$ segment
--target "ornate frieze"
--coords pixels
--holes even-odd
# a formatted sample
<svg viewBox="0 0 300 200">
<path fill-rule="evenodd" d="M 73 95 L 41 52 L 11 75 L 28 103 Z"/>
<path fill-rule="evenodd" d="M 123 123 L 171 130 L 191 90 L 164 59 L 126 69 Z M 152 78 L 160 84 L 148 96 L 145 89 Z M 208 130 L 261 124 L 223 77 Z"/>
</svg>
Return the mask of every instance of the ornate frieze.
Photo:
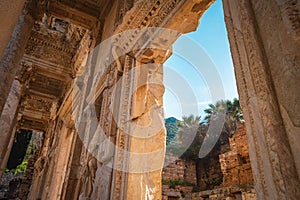
<svg viewBox="0 0 300 200">
<path fill-rule="evenodd" d="M 53 101 L 49 100 L 47 100 L 38 96 L 32 95 L 26 95 L 26 97 L 23 103 L 24 108 L 22 109 L 31 110 L 37 112 L 48 114 L 50 114 L 51 109 L 53 104 Z"/>
<path fill-rule="evenodd" d="M 120 41 L 117 37 L 115 40 L 117 46 L 126 51 L 128 51 L 133 48 L 134 44 L 139 41 L 145 43 L 150 39 L 154 32 L 147 33 L 141 28 L 150 27 L 163 27 L 163 23 L 175 8 L 180 2 L 179 0 L 159 1 L 161 0 L 153 0 L 149 1 L 140 1 L 136 2 L 134 8 L 127 12 L 123 19 L 123 23 L 117 27 L 116 33 L 120 33 L 127 30 L 131 30 L 138 29 L 129 36 L 131 38 L 120 38 Z"/>
<path fill-rule="evenodd" d="M 23 57 L 22 62 L 29 66 L 33 68 L 34 70 L 33 72 L 47 77 L 56 79 L 62 81 L 66 81 L 71 78 L 70 69 L 61 65 L 52 63 L 48 61 L 31 56 L 25 54 Z"/>
<path fill-rule="evenodd" d="M 76 53 L 80 45 L 80 43 L 86 32 L 86 30 L 63 21 L 59 20 L 59 22 L 57 18 L 47 18 L 42 24 L 36 23 L 29 39 L 25 52 L 28 56 L 32 56 L 36 58 L 45 60 L 52 63 L 64 66 L 71 71 L 71 67 L 73 57 Z"/>
<path fill-rule="evenodd" d="M 298 0 L 276 0 L 280 8 L 281 14 L 283 19 L 285 23 L 284 23 L 287 29 L 287 32 L 292 35 L 293 38 L 298 41 L 300 38 L 300 1 Z"/>
<path fill-rule="evenodd" d="M 36 72 L 36 70 L 34 66 L 33 67 L 32 63 L 24 61 L 21 61 L 21 66 L 18 70 L 16 74 L 15 79 L 19 80 L 21 83 L 27 85 Z"/>
<path fill-rule="evenodd" d="M 126 13 L 132 8 L 134 4 L 134 0 L 118 0 L 117 7 L 118 12 L 116 14 L 115 29 L 121 24 Z"/>
<path fill-rule="evenodd" d="M 91 33 L 88 31 L 86 31 L 81 40 L 79 44 L 76 52 L 72 59 L 72 76 L 75 77 L 83 73 L 87 60 L 89 51 L 90 51 L 91 42 Z"/>
</svg>

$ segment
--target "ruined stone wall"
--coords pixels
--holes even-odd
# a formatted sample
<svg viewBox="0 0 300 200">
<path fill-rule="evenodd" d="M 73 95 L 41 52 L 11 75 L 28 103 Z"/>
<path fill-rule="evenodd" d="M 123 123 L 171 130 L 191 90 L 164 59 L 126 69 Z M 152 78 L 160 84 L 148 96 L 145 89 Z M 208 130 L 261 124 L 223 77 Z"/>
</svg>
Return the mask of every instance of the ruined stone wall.
<svg viewBox="0 0 300 200">
<path fill-rule="evenodd" d="M 196 169 L 196 162 L 194 161 L 188 161 L 181 159 L 176 159 L 174 162 L 169 164 L 163 168 L 163 172 L 162 177 L 163 180 L 183 180 L 195 185 L 197 184 Z M 172 156 L 168 155 L 165 158 L 165 160 L 171 159 L 173 158 L 167 158 Z M 165 161 L 165 163 L 170 163 L 167 161 Z"/>
<path fill-rule="evenodd" d="M 28 198 L 29 190 L 30 192 L 30 187 L 32 183 L 32 179 L 34 174 L 34 166 L 36 161 L 39 156 L 39 150 L 35 150 L 34 154 L 30 156 L 30 157 L 27 162 L 26 171 L 24 172 L 20 172 L 16 174 L 8 173 L 4 173 L 2 178 L 0 180 L 0 199 L 4 198 L 12 199 L 17 198 L 22 200 L 26 200 Z"/>
<path fill-rule="evenodd" d="M 253 184 L 253 178 L 249 156 L 248 143 L 246 132 L 245 124 L 240 124 L 237 129 L 235 133 L 230 139 L 230 151 L 219 155 L 219 161 L 221 165 L 221 169 L 223 176 L 222 187 L 226 187 L 234 185 L 243 184 Z"/>
<path fill-rule="evenodd" d="M 19 173 L 15 174 L 9 173 L 4 173 L 1 178 L 0 181 L 0 199 L 11 198 L 16 198 L 18 194 L 18 188 L 24 175 L 24 173 Z"/>
<path fill-rule="evenodd" d="M 238 125 L 236 132 L 230 137 L 224 133 L 212 151 L 204 158 L 197 160 L 197 171 L 190 171 L 191 177 L 196 178 L 198 187 L 197 190 L 208 190 L 236 185 L 249 185 L 249 189 L 253 183 L 253 179 L 249 156 L 247 135 L 246 134 L 245 123 Z M 196 162 L 194 161 L 177 160 L 172 164 L 165 167 L 163 173 L 163 179 L 169 178 L 171 180 L 186 180 L 185 175 L 186 166 L 191 166 L 196 167 Z M 169 188 L 168 186 L 164 186 L 164 194 L 167 194 L 175 196 L 179 194 L 180 192 L 179 188 Z"/>
<path fill-rule="evenodd" d="M 26 166 L 26 171 L 22 179 L 20 187 L 18 194 L 18 198 L 19 198 L 22 200 L 27 200 L 29 192 L 30 192 L 30 188 L 34 174 L 34 167 L 35 163 L 37 160 L 39 156 L 40 152 L 39 150 L 36 150 L 32 156 L 28 159 L 27 168 Z"/>
<path fill-rule="evenodd" d="M 218 148 L 215 148 L 205 159 L 201 159 L 200 163 L 201 167 L 198 168 L 200 176 L 198 181 L 199 185 L 198 185 L 202 190 L 206 183 L 206 189 L 209 189 L 208 185 L 212 186 L 210 189 L 222 187 L 227 187 L 235 185 L 253 184 L 253 177 L 252 173 L 250 160 L 249 156 L 248 141 L 246 133 L 246 128 L 244 123 L 238 125 L 236 132 L 229 138 L 229 144 L 225 143 Z"/>
<path fill-rule="evenodd" d="M 196 166 L 196 162 L 191 160 L 192 161 L 188 161 L 183 159 L 177 158 L 177 159 L 173 156 L 169 154 L 168 153 L 165 157 L 165 163 L 171 163 L 163 167 L 162 178 L 163 179 L 162 192 L 163 200 L 172 198 L 176 198 L 184 196 L 186 194 L 190 194 L 193 190 L 193 186 L 197 185 Z M 181 185 L 176 185 L 175 183 L 179 181 Z"/>
<path fill-rule="evenodd" d="M 229 146 L 228 134 L 222 133 L 220 138 L 218 142 L 209 154 L 203 158 L 198 160 L 197 169 L 197 186 L 202 190 L 208 190 L 220 185 L 222 182 L 222 178 L 223 176 L 219 159 L 219 155 L 223 153 L 228 151 L 230 147 Z"/>
<path fill-rule="evenodd" d="M 245 124 L 243 123 L 238 125 L 236 132 L 230 137 L 227 135 L 223 134 L 215 147 L 205 158 L 194 161 L 187 161 L 182 159 L 178 159 L 173 163 L 163 168 L 163 180 L 180 180 L 187 181 L 195 185 L 194 186 L 172 185 L 170 181 L 163 185 L 163 196 L 165 199 L 170 198 L 197 199 L 207 198 L 212 199 L 218 199 L 227 197 L 231 197 L 233 199 L 256 199 L 255 193 L 253 187 L 253 177 L 250 162 L 247 138 Z M 194 194 L 191 193 L 199 190 L 206 191 Z M 166 156 L 166 161 L 172 157 Z"/>
<path fill-rule="evenodd" d="M 193 190 L 193 186 L 185 186 L 177 185 L 173 187 L 168 185 L 163 185 L 162 188 L 162 199 L 164 200 L 173 199 L 185 199 L 184 197 L 188 197 L 186 199 L 190 199 Z"/>
<path fill-rule="evenodd" d="M 249 186 L 232 186 L 230 187 L 226 187 L 218 189 L 211 190 L 200 192 L 194 193 L 186 196 L 187 198 L 185 199 L 198 200 L 219 200 L 223 199 L 234 200 L 257 200 L 257 198 L 254 190 L 252 186 L 248 187 Z"/>
</svg>

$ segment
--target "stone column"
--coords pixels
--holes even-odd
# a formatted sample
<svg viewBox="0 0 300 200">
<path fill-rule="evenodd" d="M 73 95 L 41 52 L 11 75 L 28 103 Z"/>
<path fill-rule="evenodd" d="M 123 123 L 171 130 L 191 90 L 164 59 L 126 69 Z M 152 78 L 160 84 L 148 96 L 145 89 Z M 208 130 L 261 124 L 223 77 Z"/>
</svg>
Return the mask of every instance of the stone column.
<svg viewBox="0 0 300 200">
<path fill-rule="evenodd" d="M 2 113 L 7 97 L 16 73 L 20 65 L 19 65 L 25 50 L 25 48 L 34 24 L 34 19 L 33 12 L 35 12 L 36 6 L 36 0 L 32 0 L 27 2 L 23 11 L 15 27 L 9 43 L 0 62 L 0 89 L 1 87 L 0 94 L 0 113 Z M 4 19 L 8 19 L 7 17 Z"/>
<path fill-rule="evenodd" d="M 2 58 L 4 52 L 8 44 L 10 39 L 19 17 L 22 11 L 22 9 L 24 5 L 25 0 L 1 0 L 0 3 L 0 37 L 1 35 L 0 42 L 0 58 Z"/>
<path fill-rule="evenodd" d="M 133 79 L 135 83 L 133 101 L 131 114 L 133 126 L 130 128 L 129 143 L 129 154 L 128 172 L 127 189 L 125 195 L 127 200 L 141 199 L 145 200 L 150 199 L 162 199 L 162 172 L 165 154 L 165 146 L 166 136 L 164 123 L 163 104 L 163 96 L 165 89 L 162 81 L 163 79 L 163 65 L 157 63 L 145 64 L 137 62 L 135 63 L 136 73 Z M 166 57 L 164 54 L 162 57 Z"/>
<path fill-rule="evenodd" d="M 15 124 L 14 123 L 17 112 L 17 110 L 21 95 L 21 91 L 22 87 L 19 81 L 15 80 L 13 84 L 6 103 L 4 109 L 0 118 L 0 177 L 5 169 L 7 162 L 10 152 L 11 148 L 10 141 L 11 141 L 14 134 L 13 132 Z"/>
<path fill-rule="evenodd" d="M 165 149 L 165 130 L 163 121 L 162 100 L 164 89 L 162 81 L 162 76 L 163 68 L 162 64 L 143 64 L 130 56 L 126 56 L 125 60 L 120 97 L 120 103 L 118 115 L 118 129 L 116 141 L 116 148 L 114 162 L 113 181 L 111 195 L 111 199 L 161 199 L 161 180 Z"/>
<path fill-rule="evenodd" d="M 261 0 L 257 1 L 253 0 L 223 0 L 224 6 L 225 17 L 236 76 L 238 89 L 245 119 L 249 146 L 249 151 L 253 173 L 256 191 L 258 199 L 299 199 L 300 193 L 300 184 L 299 175 L 296 167 L 299 159 L 299 151 L 294 150 L 300 146 L 293 141 L 299 137 L 299 127 L 297 134 L 296 129 L 299 124 L 299 88 L 299 50 L 299 42 L 297 45 L 297 26 L 290 26 L 290 24 L 295 25 L 299 22 L 296 15 L 292 18 L 293 12 L 298 10 L 296 3 L 294 4 L 290 1 Z M 291 17 L 286 16 L 283 7 L 291 11 Z M 290 118 L 283 115 L 287 112 L 282 108 L 287 108 Z M 290 19 L 291 23 L 286 23 L 283 19 Z M 294 124 L 288 128 L 287 124 Z"/>
<path fill-rule="evenodd" d="M 80 167 L 81 167 L 80 163 L 82 147 L 83 147 L 82 142 L 79 136 L 77 135 L 75 135 L 73 148 L 71 151 L 70 170 L 69 174 L 68 181 L 65 182 L 65 186 L 64 193 L 62 197 L 62 199 L 75 199 L 79 196 L 77 191 L 76 188 L 78 182 L 80 178 Z"/>
<path fill-rule="evenodd" d="M 67 182 L 70 170 L 69 161 L 70 163 L 70 158 L 74 144 L 74 140 L 76 135 L 76 133 L 73 128 L 70 128 L 64 123 L 62 128 L 59 133 L 59 139 L 58 143 L 57 150 L 59 153 L 56 154 L 54 172 L 49 189 L 49 193 L 48 194 L 47 199 L 61 199 L 63 192 L 63 186 L 66 180 Z"/>
</svg>

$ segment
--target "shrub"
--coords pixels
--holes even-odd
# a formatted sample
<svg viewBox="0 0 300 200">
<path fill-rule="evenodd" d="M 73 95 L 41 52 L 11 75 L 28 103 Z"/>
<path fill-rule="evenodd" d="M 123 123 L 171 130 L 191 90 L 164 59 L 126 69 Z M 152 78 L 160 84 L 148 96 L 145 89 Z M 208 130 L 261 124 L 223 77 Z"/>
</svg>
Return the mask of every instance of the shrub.
<svg viewBox="0 0 300 200">
<path fill-rule="evenodd" d="M 14 174 L 16 174 L 21 172 L 25 172 L 26 170 L 26 169 L 28 162 L 27 161 L 23 161 L 21 164 L 16 167 L 17 168 L 10 171 Z"/>
</svg>

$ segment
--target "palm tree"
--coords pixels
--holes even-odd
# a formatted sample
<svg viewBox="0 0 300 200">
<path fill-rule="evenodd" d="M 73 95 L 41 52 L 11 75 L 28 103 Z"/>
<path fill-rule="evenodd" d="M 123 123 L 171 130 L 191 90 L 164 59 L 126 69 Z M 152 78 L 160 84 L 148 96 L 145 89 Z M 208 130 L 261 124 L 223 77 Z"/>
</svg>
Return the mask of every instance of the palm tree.
<svg viewBox="0 0 300 200">
<path fill-rule="evenodd" d="M 203 130 L 204 124 L 205 123 L 201 122 L 201 117 L 199 116 L 189 115 L 191 116 L 184 116 L 182 121 L 179 121 L 178 124 L 179 130 L 177 136 L 177 140 L 183 147 L 187 147 L 186 157 L 192 157 L 196 159 L 200 148 L 200 144 L 202 143 L 205 136 L 205 134 Z"/>
<path fill-rule="evenodd" d="M 237 120 L 235 121 L 242 122 L 244 121 L 241 107 L 240 106 L 239 100 L 236 98 L 234 98 L 231 104 L 232 106 L 232 110 L 231 108 L 230 112 L 235 118 Z"/>
<path fill-rule="evenodd" d="M 205 121 L 209 124 L 211 120 L 218 117 L 220 113 L 224 113 L 226 114 L 225 118 L 225 122 L 223 130 L 225 132 L 230 136 L 235 133 L 238 124 L 242 122 L 243 122 L 243 117 L 241 108 L 239 102 L 239 100 L 235 98 L 233 101 L 227 100 L 222 100 L 218 101 L 214 104 L 209 104 L 209 108 L 208 108 L 203 111 L 206 113 Z"/>
<path fill-rule="evenodd" d="M 196 116 L 196 117 L 193 115 L 189 115 L 191 116 L 183 116 L 183 121 L 179 121 L 178 124 L 178 126 L 183 128 L 184 127 L 188 128 L 195 125 L 199 125 L 198 126 L 202 124 L 204 122 L 201 122 L 201 116 Z"/>
</svg>

